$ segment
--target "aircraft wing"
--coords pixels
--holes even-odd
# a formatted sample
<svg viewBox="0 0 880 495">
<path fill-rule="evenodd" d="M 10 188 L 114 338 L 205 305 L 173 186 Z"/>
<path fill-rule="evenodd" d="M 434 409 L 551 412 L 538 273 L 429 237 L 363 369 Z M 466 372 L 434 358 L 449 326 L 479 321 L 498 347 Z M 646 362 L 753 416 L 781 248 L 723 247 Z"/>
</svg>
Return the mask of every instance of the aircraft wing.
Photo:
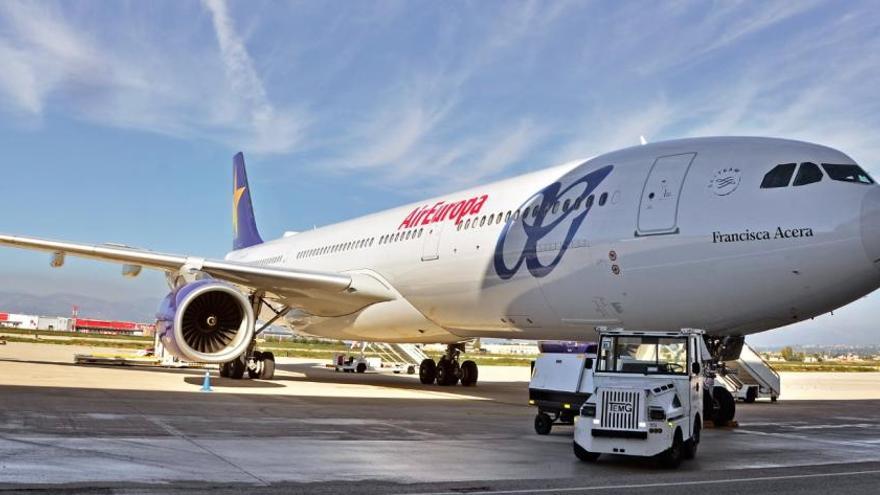
<svg viewBox="0 0 880 495">
<path fill-rule="evenodd" d="M 50 252 L 62 256 L 67 255 L 161 270 L 172 273 L 188 269 L 200 271 L 238 286 L 268 293 L 290 305 L 320 316 L 334 316 L 348 314 L 373 303 L 395 299 L 395 293 L 381 281 L 369 275 L 360 273 L 342 273 L 259 266 L 236 262 L 162 253 L 112 244 L 92 245 L 0 234 L 0 245 Z"/>
</svg>

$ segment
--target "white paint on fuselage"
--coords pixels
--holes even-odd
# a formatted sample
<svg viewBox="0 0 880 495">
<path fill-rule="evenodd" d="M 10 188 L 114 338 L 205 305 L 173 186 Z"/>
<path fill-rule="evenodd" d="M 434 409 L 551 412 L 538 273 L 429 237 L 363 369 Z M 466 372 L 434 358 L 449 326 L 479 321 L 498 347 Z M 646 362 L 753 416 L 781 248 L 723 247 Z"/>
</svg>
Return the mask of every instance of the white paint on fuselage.
<svg viewBox="0 0 880 495">
<path fill-rule="evenodd" d="M 394 301 L 375 304 L 353 314 L 318 318 L 300 314 L 292 320 L 300 331 L 325 337 L 379 341 L 450 342 L 472 337 L 497 337 L 539 339 L 590 339 L 596 326 L 618 326 L 634 329 L 673 330 L 698 327 L 716 335 L 755 333 L 823 314 L 871 292 L 880 284 L 880 274 L 871 263 L 880 253 L 866 253 L 862 237 L 862 205 L 867 194 L 878 194 L 878 186 L 834 181 L 827 176 L 815 184 L 761 190 L 763 176 L 778 163 L 855 163 L 840 151 L 808 143 L 764 138 L 702 138 L 647 144 L 489 184 L 286 237 L 227 255 L 228 259 L 254 262 L 281 256 L 276 266 L 345 272 L 366 272 L 394 287 L 401 297 Z M 509 279 L 499 277 L 493 261 L 505 222 L 461 229 L 451 220 L 398 229 L 414 208 L 489 195 L 479 214 L 464 216 L 462 223 L 534 206 L 526 202 L 539 191 L 558 180 L 563 190 L 571 183 L 610 164 L 613 168 L 594 190 L 594 202 L 555 269 L 536 278 L 524 265 Z M 675 227 L 657 236 L 639 232 L 639 215 L 650 188 L 657 188 L 656 202 L 667 188 L 666 201 L 676 201 Z M 693 154 L 692 161 L 674 158 L 670 162 L 690 163 L 679 193 L 674 185 L 646 182 L 657 158 Z M 558 253 L 580 206 L 540 239 L 535 259 L 546 266 Z M 502 256 L 508 268 L 514 266 L 526 237 L 520 221 L 512 222 Z M 770 231 L 772 238 L 780 227 L 801 237 L 714 243 L 718 234 Z M 709 184 L 720 170 L 739 169 L 739 186 L 722 196 Z M 297 253 L 372 238 L 367 246 L 305 257 Z M 382 236 L 421 229 L 421 236 L 380 245 Z M 546 226 L 564 214 L 561 207 L 543 219 Z M 559 202 L 576 197 L 585 186 L 575 186 Z M 656 215 L 668 206 L 654 202 L 648 215 Z M 607 192 L 607 202 L 599 207 L 597 198 Z"/>
</svg>

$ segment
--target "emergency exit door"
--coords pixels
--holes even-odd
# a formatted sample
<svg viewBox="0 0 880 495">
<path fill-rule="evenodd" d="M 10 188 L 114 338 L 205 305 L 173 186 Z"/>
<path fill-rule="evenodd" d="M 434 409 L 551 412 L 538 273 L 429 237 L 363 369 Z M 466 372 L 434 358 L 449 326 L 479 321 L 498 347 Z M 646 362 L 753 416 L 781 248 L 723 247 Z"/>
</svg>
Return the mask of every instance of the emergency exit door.
<svg viewBox="0 0 880 495">
<path fill-rule="evenodd" d="M 677 217 L 683 183 L 696 153 L 687 153 L 678 155 L 666 156 L 657 158 L 651 168 L 643 188 L 640 204 L 638 217 L 637 234 L 641 235 L 678 234 Z"/>
</svg>

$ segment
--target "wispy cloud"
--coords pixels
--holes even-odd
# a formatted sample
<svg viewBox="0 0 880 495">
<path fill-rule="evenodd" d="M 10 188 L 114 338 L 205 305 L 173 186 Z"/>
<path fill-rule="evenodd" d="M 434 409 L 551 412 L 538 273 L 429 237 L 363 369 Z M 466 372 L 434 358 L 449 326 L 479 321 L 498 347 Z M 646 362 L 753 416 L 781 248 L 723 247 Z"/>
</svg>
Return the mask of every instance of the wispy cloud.
<svg viewBox="0 0 880 495">
<path fill-rule="evenodd" d="M 205 138 L 258 152 L 290 152 L 300 140 L 305 119 L 302 113 L 288 109 L 280 111 L 272 105 L 223 3 L 214 1 L 209 4 L 219 48 L 219 60 L 211 61 L 211 52 L 203 48 L 187 46 L 174 53 L 173 46 L 179 33 L 164 39 L 161 31 L 138 31 L 137 13 L 130 13 L 126 20 L 134 33 L 122 33 L 111 28 L 104 31 L 89 30 L 89 22 L 95 11 L 78 12 L 69 5 L 10 1 L 0 4 L 0 61 L 7 69 L 0 73 L 0 98 L 8 110 L 30 119 L 42 120 L 50 109 L 104 125 L 137 129 L 177 136 Z"/>
<path fill-rule="evenodd" d="M 258 151 L 277 152 L 290 152 L 301 138 L 303 116 L 293 116 L 289 109 L 286 114 L 278 112 L 270 102 L 262 81 L 242 40 L 237 33 L 224 0 L 204 0 L 203 4 L 211 14 L 215 31 L 227 77 L 234 93 L 240 100 L 242 106 L 240 113 L 249 116 L 248 125 L 236 126 L 249 135 L 241 145 Z"/>
</svg>

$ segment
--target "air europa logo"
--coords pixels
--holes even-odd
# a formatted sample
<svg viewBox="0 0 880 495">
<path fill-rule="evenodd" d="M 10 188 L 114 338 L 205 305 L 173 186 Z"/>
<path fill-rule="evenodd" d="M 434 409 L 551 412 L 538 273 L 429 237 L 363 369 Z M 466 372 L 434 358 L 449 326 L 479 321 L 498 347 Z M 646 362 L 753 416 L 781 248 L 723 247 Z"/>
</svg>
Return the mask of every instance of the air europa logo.
<svg viewBox="0 0 880 495">
<path fill-rule="evenodd" d="M 473 215 L 479 213 L 488 198 L 488 195 L 477 196 L 469 199 L 451 203 L 440 201 L 431 206 L 426 205 L 415 209 L 405 218 L 398 228 L 398 230 L 411 227 L 439 222 L 446 220 L 453 220 L 457 225 L 466 215 Z"/>
<path fill-rule="evenodd" d="M 533 277 L 543 277 L 549 274 L 561 261 L 575 235 L 592 208 L 592 204 L 587 204 L 586 199 L 613 170 L 613 166 L 609 165 L 582 176 L 564 187 L 561 181 L 555 182 L 536 193 L 528 199 L 520 210 L 525 212 L 519 221 L 509 222 L 503 228 L 495 249 L 493 262 L 495 270 L 499 277 L 506 280 L 512 278 L 524 264 Z M 569 222 L 563 238 L 558 244 L 558 251 L 548 263 L 543 263 L 538 257 L 538 244 L 565 222 Z M 553 205 L 564 198 L 571 199 L 576 205 L 584 204 L 583 210 L 571 208 L 554 212 Z M 508 265 L 505 256 L 515 252 L 516 261 L 512 265 Z M 567 196 L 570 192 L 579 193 Z M 516 247 L 511 249 L 508 244 Z"/>
</svg>

